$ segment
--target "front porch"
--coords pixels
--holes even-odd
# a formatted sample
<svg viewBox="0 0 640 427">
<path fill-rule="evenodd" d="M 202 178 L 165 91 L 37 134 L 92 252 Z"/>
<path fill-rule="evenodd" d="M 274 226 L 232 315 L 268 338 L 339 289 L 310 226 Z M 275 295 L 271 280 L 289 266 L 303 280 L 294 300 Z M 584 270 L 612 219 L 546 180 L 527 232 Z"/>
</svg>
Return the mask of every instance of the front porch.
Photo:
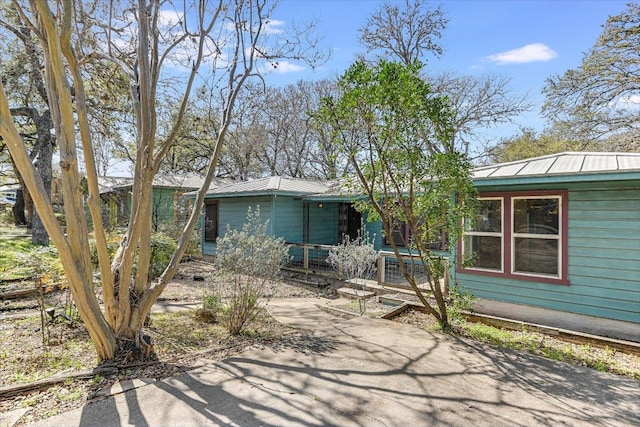
<svg viewBox="0 0 640 427">
<path fill-rule="evenodd" d="M 289 253 L 292 257 L 292 261 L 282 268 L 285 270 L 310 275 L 320 276 L 335 279 L 341 279 L 340 272 L 331 267 L 327 261 L 330 251 L 337 246 L 330 245 L 299 243 L 289 243 L 290 247 Z M 371 277 L 358 278 L 358 284 L 377 293 L 384 293 L 384 289 L 394 290 L 401 289 L 410 289 L 410 285 L 402 275 L 399 262 L 394 253 L 380 250 L 378 254 L 376 269 Z M 416 255 L 407 254 L 402 256 L 401 261 L 418 281 L 418 286 L 426 290 L 430 289 L 424 267 Z M 444 274 L 440 282 L 441 289 L 447 295 L 449 291 L 449 259 L 441 255 L 440 260 Z"/>
</svg>

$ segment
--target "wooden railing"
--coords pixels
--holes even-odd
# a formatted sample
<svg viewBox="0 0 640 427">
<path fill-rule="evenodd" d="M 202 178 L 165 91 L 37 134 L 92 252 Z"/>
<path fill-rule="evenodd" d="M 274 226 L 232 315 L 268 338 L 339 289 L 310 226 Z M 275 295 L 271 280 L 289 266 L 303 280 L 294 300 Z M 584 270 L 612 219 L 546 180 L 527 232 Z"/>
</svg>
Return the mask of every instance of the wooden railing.
<svg viewBox="0 0 640 427">
<path fill-rule="evenodd" d="M 290 247 L 289 252 L 292 257 L 292 261 L 283 268 L 287 270 L 303 272 L 307 274 L 313 274 L 324 275 L 334 277 L 338 277 L 338 273 L 328 264 L 327 260 L 330 250 L 335 247 L 331 245 L 292 243 L 287 243 Z"/>
<path fill-rule="evenodd" d="M 399 264 L 399 262 L 404 263 L 410 275 L 415 277 L 420 287 L 429 287 L 427 276 L 424 270 L 424 267 L 418 255 L 402 254 L 399 261 L 394 252 L 386 251 L 379 251 L 378 255 L 377 270 L 377 279 L 378 285 L 385 286 L 389 286 L 406 287 L 408 284 L 402 274 Z M 442 266 L 443 276 L 440 282 L 442 292 L 446 295 L 449 293 L 449 260 L 445 257 L 437 257 Z"/>
<path fill-rule="evenodd" d="M 329 253 L 335 246 L 330 245 L 289 243 L 290 247 L 289 253 L 294 259 L 283 268 L 287 270 L 332 277 L 336 278 L 340 277 L 339 273 L 328 264 L 327 260 Z M 377 264 L 377 282 L 379 286 L 407 287 L 408 283 L 401 273 L 398 260 L 393 252 L 379 250 Z M 407 267 L 411 275 L 413 275 L 423 287 L 429 287 L 423 265 L 418 256 L 406 254 L 401 256 L 401 260 Z M 443 266 L 443 278 L 440 283 L 445 294 L 449 293 L 449 265 L 447 257 L 440 257 L 439 259 Z"/>
</svg>

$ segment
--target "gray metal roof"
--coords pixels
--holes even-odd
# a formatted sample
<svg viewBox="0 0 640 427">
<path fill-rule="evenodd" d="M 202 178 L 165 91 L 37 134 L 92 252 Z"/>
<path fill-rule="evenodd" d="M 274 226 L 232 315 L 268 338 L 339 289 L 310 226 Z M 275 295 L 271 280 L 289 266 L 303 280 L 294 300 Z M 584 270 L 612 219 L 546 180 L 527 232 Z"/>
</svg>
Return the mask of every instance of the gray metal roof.
<svg viewBox="0 0 640 427">
<path fill-rule="evenodd" d="M 615 153 L 603 152 L 599 153 L 585 152 L 567 152 L 551 155 L 475 168 L 472 172 L 474 179 L 506 178 L 547 175 L 569 175 L 599 173 L 606 173 L 624 171 L 640 170 L 640 153 Z"/>
<path fill-rule="evenodd" d="M 247 181 L 239 182 L 227 185 L 222 185 L 211 188 L 207 195 L 237 194 L 242 193 L 246 194 L 269 193 L 277 192 L 282 193 L 305 195 L 328 192 L 329 188 L 329 184 L 317 181 L 280 177 L 276 176 Z"/>
<path fill-rule="evenodd" d="M 176 188 L 191 190 L 200 188 L 204 181 L 204 178 L 198 175 L 192 174 L 186 175 L 155 175 L 153 182 L 153 187 Z M 109 192 L 118 189 L 132 187 L 133 183 L 133 177 L 98 177 L 98 183 L 101 194 Z M 212 186 L 222 184 L 223 180 L 217 180 L 218 182 L 212 184 Z"/>
</svg>

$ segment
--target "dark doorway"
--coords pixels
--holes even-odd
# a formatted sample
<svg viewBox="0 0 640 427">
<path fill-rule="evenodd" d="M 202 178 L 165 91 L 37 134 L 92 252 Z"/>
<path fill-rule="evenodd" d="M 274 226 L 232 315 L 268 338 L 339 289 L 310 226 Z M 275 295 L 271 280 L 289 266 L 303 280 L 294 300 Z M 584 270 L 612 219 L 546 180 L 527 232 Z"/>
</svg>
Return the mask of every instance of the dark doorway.
<svg viewBox="0 0 640 427">
<path fill-rule="evenodd" d="M 339 205 L 339 214 L 338 235 L 339 242 L 343 242 L 347 237 L 351 240 L 358 238 L 358 233 L 362 225 L 362 215 L 354 207 L 352 203 L 342 202 Z"/>
</svg>

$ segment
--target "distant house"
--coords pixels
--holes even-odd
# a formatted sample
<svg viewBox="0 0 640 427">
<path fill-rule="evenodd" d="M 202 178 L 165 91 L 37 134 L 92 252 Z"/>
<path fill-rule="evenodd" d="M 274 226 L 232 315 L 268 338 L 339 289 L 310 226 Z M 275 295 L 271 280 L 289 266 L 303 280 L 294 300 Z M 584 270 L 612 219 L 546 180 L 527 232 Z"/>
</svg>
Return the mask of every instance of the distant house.
<svg viewBox="0 0 640 427">
<path fill-rule="evenodd" d="M 438 253 L 449 257 L 451 282 L 480 298 L 532 306 L 631 322 L 640 323 L 640 154 L 620 153 L 563 153 L 531 159 L 477 168 L 473 170 L 474 184 L 480 193 L 479 210 L 474 226 L 467 227 L 464 237 L 456 247 Z M 363 219 L 368 231 L 375 235 L 374 247 L 382 252 L 389 249 L 378 222 L 368 222 L 353 207 L 353 200 L 361 196 L 345 194 L 338 184 L 278 177 L 271 177 L 253 181 L 236 183 L 212 188 L 207 195 L 203 211 L 202 250 L 205 256 L 216 255 L 216 239 L 224 234 L 227 226 L 238 229 L 244 224 L 248 207 L 260 206 L 262 218 L 270 220 L 270 232 L 292 244 L 294 262 L 303 263 L 306 271 L 319 271 L 330 246 L 338 244 L 344 236 L 355 236 Z M 433 248 L 443 250 L 443 242 L 435 242 Z"/>
<path fill-rule="evenodd" d="M 624 153 L 563 153 L 519 161 L 477 168 L 473 171 L 474 183 L 480 194 L 479 210 L 475 226 L 467 230 L 452 258 L 454 282 L 477 297 L 618 320 L 640 323 L 640 154 Z"/>
<path fill-rule="evenodd" d="M 2 185 L 0 188 L 0 206 L 10 205 L 11 206 L 15 204 L 17 199 L 17 193 L 20 187 L 17 185 Z"/>
<path fill-rule="evenodd" d="M 199 189 L 205 179 L 195 175 L 159 175 L 154 178 L 153 183 L 152 219 L 154 228 L 164 221 L 173 221 L 183 218 L 188 212 L 188 201 L 182 197 L 185 193 Z M 127 177 L 98 177 L 101 198 L 104 203 L 103 219 L 110 227 L 126 226 L 129 220 L 133 183 L 133 178 Z"/>
</svg>

